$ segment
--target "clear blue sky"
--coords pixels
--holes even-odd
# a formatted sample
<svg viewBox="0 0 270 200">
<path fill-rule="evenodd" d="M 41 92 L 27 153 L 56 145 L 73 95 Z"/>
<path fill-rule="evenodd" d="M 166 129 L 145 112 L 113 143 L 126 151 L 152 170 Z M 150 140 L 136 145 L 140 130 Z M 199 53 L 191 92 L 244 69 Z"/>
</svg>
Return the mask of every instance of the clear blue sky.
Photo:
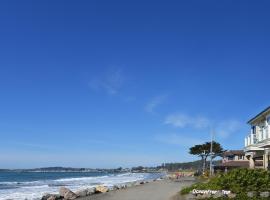
<svg viewBox="0 0 270 200">
<path fill-rule="evenodd" d="M 70 1 L 7 1 L 0 1 L 0 136 L 0 168 L 16 168 L 50 166 L 95 167 L 110 167 L 159 164 L 163 162 L 178 162 L 198 159 L 187 154 L 191 145 L 209 140 L 210 128 L 215 130 L 215 138 L 227 149 L 241 149 L 248 131 L 247 120 L 269 105 L 270 45 L 270 1 L 215 1 L 192 1 Z"/>
</svg>

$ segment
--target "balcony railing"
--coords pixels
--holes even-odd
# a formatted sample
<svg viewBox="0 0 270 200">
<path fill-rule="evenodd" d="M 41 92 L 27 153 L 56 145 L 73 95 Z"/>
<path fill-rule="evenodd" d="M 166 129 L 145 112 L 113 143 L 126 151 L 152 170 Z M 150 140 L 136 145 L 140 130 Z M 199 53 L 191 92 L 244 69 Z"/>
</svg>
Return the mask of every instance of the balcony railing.
<svg viewBox="0 0 270 200">
<path fill-rule="evenodd" d="M 270 139 L 270 128 L 269 126 L 265 126 L 267 127 L 262 128 L 257 134 L 251 133 L 246 137 L 245 138 L 245 147 L 248 146 L 252 145 L 256 145 L 256 144 L 261 142 L 267 139 Z"/>
</svg>

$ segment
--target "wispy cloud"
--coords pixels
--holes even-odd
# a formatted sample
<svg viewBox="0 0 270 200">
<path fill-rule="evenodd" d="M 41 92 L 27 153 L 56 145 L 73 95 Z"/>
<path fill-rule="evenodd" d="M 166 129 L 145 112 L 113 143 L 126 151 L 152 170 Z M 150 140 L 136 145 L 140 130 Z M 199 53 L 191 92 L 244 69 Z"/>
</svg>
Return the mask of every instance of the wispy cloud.
<svg viewBox="0 0 270 200">
<path fill-rule="evenodd" d="M 97 91 L 100 90 L 102 90 L 111 95 L 113 95 L 117 94 L 122 87 L 125 79 L 124 76 L 123 72 L 121 69 L 117 68 L 118 69 L 112 69 L 108 70 L 102 75 L 98 77 L 96 77 L 90 80 L 89 85 L 90 88 Z"/>
<path fill-rule="evenodd" d="M 161 95 L 157 96 L 153 98 L 146 104 L 145 109 L 147 112 L 152 113 L 154 112 L 157 107 L 163 103 L 167 99 L 168 95 Z"/>
<path fill-rule="evenodd" d="M 172 115 L 168 115 L 163 123 L 171 125 L 175 127 L 183 128 L 187 126 L 198 128 L 206 128 L 210 126 L 210 120 L 204 117 L 198 116 L 194 117 L 183 114 L 170 114 Z"/>
<path fill-rule="evenodd" d="M 189 147 L 194 145 L 197 144 L 203 143 L 204 141 L 200 139 L 193 137 L 189 137 L 185 136 L 188 134 L 180 134 L 172 133 L 174 134 L 158 135 L 155 137 L 156 141 L 167 144 L 176 145 L 184 147 Z"/>
<path fill-rule="evenodd" d="M 219 137 L 223 138 L 227 138 L 233 133 L 235 133 L 241 130 L 242 126 L 242 123 L 238 122 L 240 121 L 234 120 L 225 120 L 223 121 L 222 121 L 218 123 L 217 124 L 216 129 L 216 133 Z"/>
<path fill-rule="evenodd" d="M 184 128 L 197 129 L 205 131 L 210 131 L 210 129 L 214 131 L 215 131 L 216 136 L 223 139 L 228 138 L 231 134 L 236 133 L 236 132 L 241 130 L 242 126 L 242 123 L 237 120 L 230 119 L 220 120 L 209 119 L 209 118 L 201 116 L 191 116 L 184 114 L 171 114 L 166 117 L 164 121 L 165 124 L 170 125 L 174 127 L 180 128 Z"/>
</svg>

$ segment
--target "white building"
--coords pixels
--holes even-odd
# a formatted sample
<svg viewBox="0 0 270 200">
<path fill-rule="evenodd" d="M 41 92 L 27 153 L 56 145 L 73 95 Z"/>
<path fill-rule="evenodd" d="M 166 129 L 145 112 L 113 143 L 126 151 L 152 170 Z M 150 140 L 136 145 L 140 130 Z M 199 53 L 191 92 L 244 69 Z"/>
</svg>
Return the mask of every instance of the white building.
<svg viewBox="0 0 270 200">
<path fill-rule="evenodd" d="M 269 158 L 270 156 L 270 107 L 268 107 L 260 113 L 250 120 L 247 123 L 251 125 L 251 129 L 250 132 L 246 138 L 245 139 L 245 150 L 244 148 L 246 158 L 250 161 L 249 162 L 250 168 L 263 168 L 267 169 L 270 168 Z"/>
</svg>

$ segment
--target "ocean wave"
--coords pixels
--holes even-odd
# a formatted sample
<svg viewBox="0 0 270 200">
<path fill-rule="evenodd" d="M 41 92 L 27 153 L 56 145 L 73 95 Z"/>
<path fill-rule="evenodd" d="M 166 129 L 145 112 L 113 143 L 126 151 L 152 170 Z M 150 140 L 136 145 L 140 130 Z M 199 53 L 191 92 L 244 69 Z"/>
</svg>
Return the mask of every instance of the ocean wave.
<svg viewBox="0 0 270 200">
<path fill-rule="evenodd" d="M 56 180 L 56 181 L 61 182 L 78 181 L 87 180 L 85 181 L 91 180 L 97 178 L 97 177 L 80 177 L 78 178 L 65 178 Z M 98 176 L 99 179 L 100 178 L 106 178 L 110 176 Z"/>
<path fill-rule="evenodd" d="M 160 177 L 160 175 L 151 174 L 143 173 L 125 173 L 123 174 L 112 174 L 99 176 L 85 177 L 75 177 L 77 178 L 71 177 L 63 178 L 52 180 L 45 180 L 22 182 L 0 182 L 0 200 L 8 200 L 6 199 L 19 200 L 24 199 L 31 200 L 35 200 L 39 199 L 46 193 L 58 193 L 58 191 L 61 186 L 65 186 L 74 191 L 85 188 L 94 187 L 97 185 L 104 185 L 110 187 L 117 184 L 124 184 L 130 182 L 153 179 Z"/>
</svg>

